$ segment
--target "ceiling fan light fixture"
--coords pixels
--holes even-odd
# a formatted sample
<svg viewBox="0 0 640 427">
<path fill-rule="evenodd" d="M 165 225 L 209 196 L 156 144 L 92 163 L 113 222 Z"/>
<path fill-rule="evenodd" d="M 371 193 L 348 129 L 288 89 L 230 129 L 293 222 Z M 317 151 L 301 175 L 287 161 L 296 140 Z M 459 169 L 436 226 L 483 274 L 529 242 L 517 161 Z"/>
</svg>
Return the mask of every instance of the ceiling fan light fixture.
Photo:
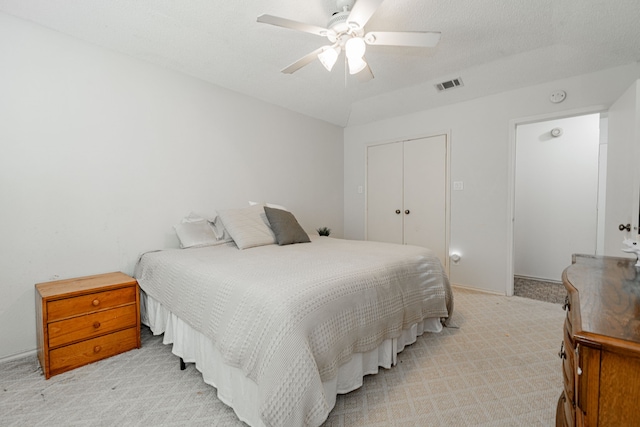
<svg viewBox="0 0 640 427">
<path fill-rule="evenodd" d="M 356 59 L 362 59 L 365 53 L 366 49 L 366 45 L 364 40 L 360 37 L 352 37 L 346 41 L 345 46 L 345 54 L 349 60 Z"/>
<path fill-rule="evenodd" d="M 276 26 L 320 36 L 329 39 L 329 44 L 318 48 L 307 54 L 282 70 L 286 74 L 291 74 L 318 59 L 327 70 L 331 71 L 341 53 L 345 51 L 345 61 L 351 75 L 358 74 L 358 81 L 365 82 L 371 80 L 374 76 L 364 57 L 367 45 L 430 48 L 436 46 L 440 39 L 441 33 L 432 31 L 372 31 L 365 33 L 365 29 L 370 19 L 384 0 L 335 0 L 338 11 L 332 14 L 328 21 L 326 28 L 272 15 L 264 14 L 257 17 L 257 22 Z"/>
<path fill-rule="evenodd" d="M 351 58 L 347 57 L 347 58 L 349 69 L 350 74 L 353 75 L 358 73 L 365 69 L 367 65 L 366 61 L 361 57 L 357 57 Z"/>
<path fill-rule="evenodd" d="M 336 62 L 340 52 L 340 47 L 327 46 L 325 50 L 318 54 L 318 58 L 324 67 L 329 71 L 331 71 L 333 67 Z"/>
</svg>

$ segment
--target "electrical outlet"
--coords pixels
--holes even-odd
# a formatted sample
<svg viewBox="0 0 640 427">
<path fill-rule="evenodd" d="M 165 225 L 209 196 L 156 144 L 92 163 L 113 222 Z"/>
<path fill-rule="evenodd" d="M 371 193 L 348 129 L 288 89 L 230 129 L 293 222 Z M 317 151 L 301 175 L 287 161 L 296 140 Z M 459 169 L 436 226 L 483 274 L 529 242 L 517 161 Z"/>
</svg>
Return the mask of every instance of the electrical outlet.
<svg viewBox="0 0 640 427">
<path fill-rule="evenodd" d="M 465 188 L 464 187 L 463 181 L 454 181 L 453 184 L 453 190 L 456 191 L 461 191 Z"/>
</svg>

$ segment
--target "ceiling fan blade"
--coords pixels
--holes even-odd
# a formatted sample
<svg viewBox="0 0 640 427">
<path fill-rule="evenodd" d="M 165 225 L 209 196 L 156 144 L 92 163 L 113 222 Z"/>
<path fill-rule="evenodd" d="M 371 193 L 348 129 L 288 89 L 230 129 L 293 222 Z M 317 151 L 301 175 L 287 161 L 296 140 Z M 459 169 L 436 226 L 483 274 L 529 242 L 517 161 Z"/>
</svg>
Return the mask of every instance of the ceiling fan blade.
<svg viewBox="0 0 640 427">
<path fill-rule="evenodd" d="M 309 33 L 321 36 L 325 36 L 327 33 L 327 29 L 320 27 L 291 20 L 267 14 L 264 14 L 257 17 L 257 22 L 269 24 L 295 30 Z"/>
<path fill-rule="evenodd" d="M 378 8 L 383 1 L 384 0 L 357 0 L 354 5 L 347 19 L 347 24 L 355 23 L 361 28 L 363 28 Z"/>
<path fill-rule="evenodd" d="M 433 47 L 437 45 L 441 36 L 441 32 L 383 32 L 373 31 L 366 34 L 364 38 L 365 42 L 370 45 L 408 46 L 415 47 Z"/>
<path fill-rule="evenodd" d="M 327 47 L 323 46 L 306 55 L 298 60 L 287 67 L 281 70 L 282 73 L 291 74 L 296 71 L 312 62 L 318 58 L 318 54 L 322 52 L 322 51 Z"/>
<path fill-rule="evenodd" d="M 356 74 L 356 76 L 359 82 L 364 83 L 368 82 L 374 78 L 374 76 L 368 64 L 367 65 L 363 70 Z"/>
</svg>

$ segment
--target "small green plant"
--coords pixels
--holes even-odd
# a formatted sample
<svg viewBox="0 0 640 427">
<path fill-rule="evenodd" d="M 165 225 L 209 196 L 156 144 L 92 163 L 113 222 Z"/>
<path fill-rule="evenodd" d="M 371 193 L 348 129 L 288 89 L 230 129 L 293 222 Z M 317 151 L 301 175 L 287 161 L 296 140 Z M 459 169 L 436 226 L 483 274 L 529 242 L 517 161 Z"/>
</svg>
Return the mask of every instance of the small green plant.
<svg viewBox="0 0 640 427">
<path fill-rule="evenodd" d="M 320 227 L 322 228 L 318 228 L 317 231 L 320 236 L 329 236 L 332 230 L 326 227 Z"/>
</svg>

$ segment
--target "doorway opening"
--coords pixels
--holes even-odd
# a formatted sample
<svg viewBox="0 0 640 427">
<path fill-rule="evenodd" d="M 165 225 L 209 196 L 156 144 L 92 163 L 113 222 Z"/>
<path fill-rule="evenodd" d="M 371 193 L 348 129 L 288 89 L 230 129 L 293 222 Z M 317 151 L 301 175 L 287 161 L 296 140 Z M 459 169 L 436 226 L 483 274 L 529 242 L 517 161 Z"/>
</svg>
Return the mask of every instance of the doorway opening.
<svg viewBox="0 0 640 427">
<path fill-rule="evenodd" d="M 597 112 L 588 112 L 569 116 L 537 118 L 514 123 L 511 184 L 512 188 L 512 258 L 511 293 L 552 302 L 563 302 L 565 293 L 561 280 L 562 271 L 570 264 L 572 254 L 581 253 L 594 255 L 602 252 L 602 216 L 597 212 L 604 212 L 606 164 L 606 117 Z"/>
</svg>

